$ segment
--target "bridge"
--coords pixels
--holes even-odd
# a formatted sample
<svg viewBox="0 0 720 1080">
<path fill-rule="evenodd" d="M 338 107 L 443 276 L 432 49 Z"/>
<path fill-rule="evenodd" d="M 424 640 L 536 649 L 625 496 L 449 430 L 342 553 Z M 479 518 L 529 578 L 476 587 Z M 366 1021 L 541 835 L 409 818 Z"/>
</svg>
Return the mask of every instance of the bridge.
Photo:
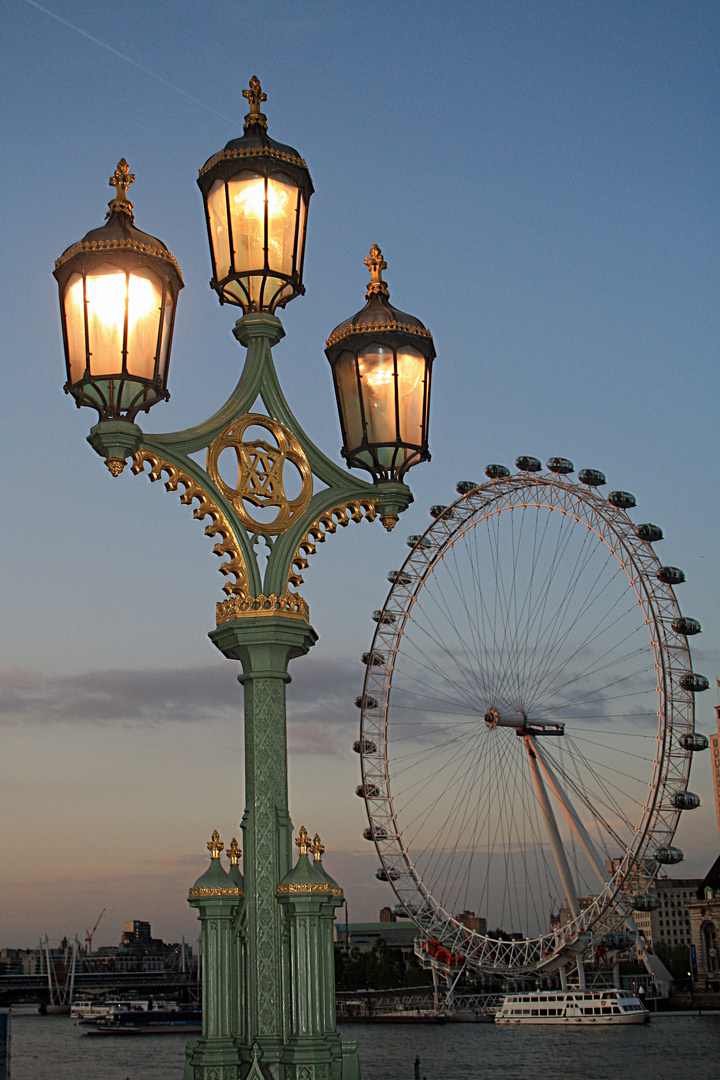
<svg viewBox="0 0 720 1080">
<path fill-rule="evenodd" d="M 107 994 L 123 996 L 134 992 L 140 996 L 173 997 L 180 996 L 195 1000 L 200 992 L 196 973 L 171 971 L 105 972 L 80 972 L 74 976 L 74 995 L 89 994 Z M 0 1007 L 36 1000 L 40 1003 L 49 994 L 47 973 L 41 974 L 22 974 L 0 975 Z"/>
</svg>

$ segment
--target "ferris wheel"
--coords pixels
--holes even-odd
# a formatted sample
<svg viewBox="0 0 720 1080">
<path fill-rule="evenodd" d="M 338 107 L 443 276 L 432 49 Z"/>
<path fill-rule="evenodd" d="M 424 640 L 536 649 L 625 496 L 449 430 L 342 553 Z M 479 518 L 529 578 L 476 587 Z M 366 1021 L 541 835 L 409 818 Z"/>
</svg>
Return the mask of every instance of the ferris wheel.
<svg viewBox="0 0 720 1080">
<path fill-rule="evenodd" d="M 452 505 L 431 507 L 432 522 L 423 534 L 409 537 L 410 552 L 401 568 L 387 575 L 392 585 L 383 607 L 372 615 L 377 625 L 368 654 L 360 709 L 361 794 L 370 820 L 364 836 L 375 843 L 382 864 L 376 876 L 391 883 L 401 905 L 431 941 L 480 970 L 511 973 L 556 970 L 588 948 L 594 929 L 631 924 L 631 909 L 653 908 L 652 881 L 659 868 L 684 857 L 672 843 L 681 813 L 700 804 L 687 788 L 692 752 L 706 748 L 709 740 L 694 731 L 694 693 L 708 688 L 708 680 L 692 670 L 688 638 L 702 629 L 696 620 L 682 616 L 672 588 L 685 580 L 683 571 L 660 562 L 653 547 L 663 538 L 656 524 L 634 524 L 628 514 L 636 499 L 625 491 L 600 494 L 606 476 L 595 470 L 581 470 L 575 483 L 571 461 L 553 457 L 544 472 L 537 458 L 520 457 L 514 474 L 502 465 L 487 466 L 485 483 L 460 482 Z"/>
</svg>

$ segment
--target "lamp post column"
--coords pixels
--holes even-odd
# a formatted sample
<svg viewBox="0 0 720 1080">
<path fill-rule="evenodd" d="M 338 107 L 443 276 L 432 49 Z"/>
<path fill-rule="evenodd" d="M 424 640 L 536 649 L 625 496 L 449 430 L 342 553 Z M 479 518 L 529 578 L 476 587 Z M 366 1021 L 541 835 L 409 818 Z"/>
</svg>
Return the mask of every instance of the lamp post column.
<svg viewBox="0 0 720 1080">
<path fill-rule="evenodd" d="M 292 861 L 292 827 L 288 810 L 286 709 L 285 698 L 289 660 L 307 653 L 318 637 L 302 616 L 252 613 L 221 625 L 210 634 L 211 640 L 226 657 L 240 661 L 244 672 L 238 677 L 244 688 L 246 807 L 242 824 L 244 839 L 244 877 L 247 953 L 247 1004 L 241 1058 L 249 1065 L 251 1049 L 257 1044 L 262 1053 L 262 1065 L 278 1063 L 277 1075 L 282 1075 L 283 1048 L 290 1016 L 289 971 L 289 946 L 284 937 L 281 909 L 277 901 L 277 886 L 290 869 Z"/>
</svg>

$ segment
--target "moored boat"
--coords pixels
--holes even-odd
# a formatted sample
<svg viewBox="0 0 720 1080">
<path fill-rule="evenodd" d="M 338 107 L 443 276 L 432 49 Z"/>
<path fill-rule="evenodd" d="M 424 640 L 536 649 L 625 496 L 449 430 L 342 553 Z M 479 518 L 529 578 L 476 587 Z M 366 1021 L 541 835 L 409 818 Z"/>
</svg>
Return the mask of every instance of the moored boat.
<svg viewBox="0 0 720 1080">
<path fill-rule="evenodd" d="M 614 988 L 600 990 L 567 990 L 513 994 L 506 996 L 500 1009 L 494 1017 L 497 1024 L 519 1024 L 542 1025 L 552 1024 L 619 1025 L 648 1023 L 650 1016 L 642 1001 L 629 992 Z"/>
<path fill-rule="evenodd" d="M 141 1010 L 138 1009 L 115 1010 L 102 1016 L 89 1017 L 80 1021 L 87 1035 L 126 1035 L 190 1033 L 200 1033 L 202 1029 L 202 1013 L 200 1007 L 179 1007 Z"/>
</svg>

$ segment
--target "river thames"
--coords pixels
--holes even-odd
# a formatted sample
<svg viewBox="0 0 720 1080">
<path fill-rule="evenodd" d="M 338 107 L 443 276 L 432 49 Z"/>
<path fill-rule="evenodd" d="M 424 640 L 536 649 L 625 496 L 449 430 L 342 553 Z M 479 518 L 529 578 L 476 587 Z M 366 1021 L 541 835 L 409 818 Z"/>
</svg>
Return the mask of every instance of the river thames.
<svg viewBox="0 0 720 1080">
<path fill-rule="evenodd" d="M 341 1032 L 359 1039 L 362 1080 L 413 1080 L 413 1062 L 419 1056 L 421 1077 L 431 1080 L 481 1080 L 486 1077 L 507 1080 L 557 1080 L 559 1075 L 572 1080 L 715 1080 L 720 1076 L 720 1014 L 656 1016 L 648 1026 L 605 1029 L 536 1027 L 521 1029 L 484 1024 L 410 1025 L 342 1025 Z M 185 1036 L 87 1037 L 69 1018 L 14 1015 L 12 1021 L 12 1080 L 182 1080 Z"/>
</svg>

